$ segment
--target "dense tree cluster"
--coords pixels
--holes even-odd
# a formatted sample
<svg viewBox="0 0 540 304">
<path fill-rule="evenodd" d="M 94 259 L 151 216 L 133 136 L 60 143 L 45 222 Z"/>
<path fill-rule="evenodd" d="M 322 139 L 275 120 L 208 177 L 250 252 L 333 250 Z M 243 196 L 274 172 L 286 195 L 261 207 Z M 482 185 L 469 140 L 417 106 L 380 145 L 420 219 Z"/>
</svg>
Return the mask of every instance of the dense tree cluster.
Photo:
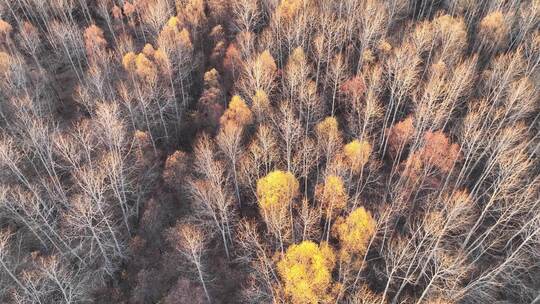
<svg viewBox="0 0 540 304">
<path fill-rule="evenodd" d="M 540 293 L 540 0 L 495 0 L 489 1 L 425 0 L 0 0 L 0 303 L 177 303 L 353 303 L 362 304 L 433 303 L 537 303 Z"/>
</svg>

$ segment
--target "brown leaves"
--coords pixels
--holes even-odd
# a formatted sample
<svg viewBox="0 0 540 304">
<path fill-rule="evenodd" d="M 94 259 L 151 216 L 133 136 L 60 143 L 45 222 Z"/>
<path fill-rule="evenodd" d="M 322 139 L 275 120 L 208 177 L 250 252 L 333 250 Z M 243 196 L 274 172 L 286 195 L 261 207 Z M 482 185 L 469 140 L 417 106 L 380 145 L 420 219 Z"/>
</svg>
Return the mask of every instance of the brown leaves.
<svg viewBox="0 0 540 304">
<path fill-rule="evenodd" d="M 362 77 L 360 76 L 356 76 L 344 82 L 341 87 L 341 91 L 345 94 L 354 98 L 357 98 L 363 95 L 366 89 L 365 83 Z"/>
<path fill-rule="evenodd" d="M 482 44 L 495 48 L 501 47 L 506 41 L 508 37 L 509 33 L 509 28 L 506 22 L 505 17 L 501 11 L 494 11 L 485 16 L 481 21 L 479 25 L 479 30 L 478 34 L 481 40 Z"/>
<path fill-rule="evenodd" d="M 460 156 L 460 150 L 459 145 L 451 143 L 448 137 L 441 131 L 432 132 L 430 131 L 425 133 L 424 138 L 425 142 L 423 147 L 420 151 L 420 157 L 423 162 L 437 168 L 446 173 L 449 173 Z"/>
<path fill-rule="evenodd" d="M 413 123 L 413 118 L 410 116 L 404 120 L 395 124 L 395 125 L 390 128 L 388 141 L 389 151 L 391 157 L 396 158 L 399 156 L 414 134 L 415 130 Z"/>
<path fill-rule="evenodd" d="M 180 185 L 181 178 L 187 175 L 188 163 L 188 156 L 184 151 L 177 150 L 171 155 L 166 159 L 165 166 L 163 173 L 163 178 L 166 184 L 173 189 L 180 188 L 181 184 Z"/>
<path fill-rule="evenodd" d="M 93 58 L 94 56 L 99 55 L 103 51 L 104 51 L 107 46 L 107 41 L 105 40 L 103 30 L 102 30 L 94 24 L 85 29 L 84 35 L 84 39 L 86 51 L 89 58 Z"/>
</svg>

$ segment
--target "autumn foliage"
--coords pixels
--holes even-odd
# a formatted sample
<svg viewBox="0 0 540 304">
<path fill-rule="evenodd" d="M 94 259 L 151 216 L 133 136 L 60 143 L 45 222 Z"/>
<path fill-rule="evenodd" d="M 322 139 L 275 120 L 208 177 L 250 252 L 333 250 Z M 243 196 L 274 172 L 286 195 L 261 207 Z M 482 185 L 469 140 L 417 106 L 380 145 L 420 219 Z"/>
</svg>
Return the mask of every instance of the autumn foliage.
<svg viewBox="0 0 540 304">
<path fill-rule="evenodd" d="M 540 248 L 539 118 L 540 108 L 540 1 L 317 0 L 53 0 L 0 0 L 0 304 L 178 303 L 315 304 L 538 303 Z"/>
<path fill-rule="evenodd" d="M 284 257 L 278 262 L 277 267 L 279 273 L 283 281 L 285 295 L 293 303 L 311 304 L 320 303 L 330 303 L 332 300 L 332 279 L 331 273 L 335 264 L 335 255 L 332 249 L 326 244 L 318 245 L 310 241 L 306 241 L 289 247 Z"/>
</svg>

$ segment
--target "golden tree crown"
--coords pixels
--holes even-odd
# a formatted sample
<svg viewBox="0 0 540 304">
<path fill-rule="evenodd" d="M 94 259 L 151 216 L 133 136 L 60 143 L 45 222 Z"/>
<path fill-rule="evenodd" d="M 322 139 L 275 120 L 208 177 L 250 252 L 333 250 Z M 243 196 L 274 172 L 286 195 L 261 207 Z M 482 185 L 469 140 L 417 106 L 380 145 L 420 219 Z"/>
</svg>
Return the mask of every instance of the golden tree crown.
<svg viewBox="0 0 540 304">
<path fill-rule="evenodd" d="M 349 257 L 354 254 L 361 255 L 365 253 L 368 244 L 375 231 L 376 223 L 369 211 L 366 211 L 362 206 L 353 211 L 345 218 L 339 221 L 334 228 L 341 245 L 342 255 Z"/>
<path fill-rule="evenodd" d="M 294 303 L 304 304 L 328 303 L 332 298 L 331 294 L 329 290 L 332 286 L 332 270 L 335 264 L 335 255 L 331 247 L 324 243 L 319 245 L 311 241 L 303 241 L 303 242 L 289 246 L 286 253 L 277 265 L 278 271 L 284 284 L 284 294 Z"/>
<path fill-rule="evenodd" d="M 347 165 L 350 166 L 353 171 L 359 171 L 368 161 L 371 154 L 372 150 L 371 144 L 367 141 L 354 140 L 349 143 L 345 145 L 343 151 L 344 155 L 344 159 Z"/>
<path fill-rule="evenodd" d="M 288 206 L 291 200 L 298 195 L 299 187 L 299 183 L 292 173 L 279 170 L 277 170 L 270 173 L 257 181 L 257 194 L 259 202 L 259 206 L 264 210 L 278 209 L 284 206 Z"/>
</svg>

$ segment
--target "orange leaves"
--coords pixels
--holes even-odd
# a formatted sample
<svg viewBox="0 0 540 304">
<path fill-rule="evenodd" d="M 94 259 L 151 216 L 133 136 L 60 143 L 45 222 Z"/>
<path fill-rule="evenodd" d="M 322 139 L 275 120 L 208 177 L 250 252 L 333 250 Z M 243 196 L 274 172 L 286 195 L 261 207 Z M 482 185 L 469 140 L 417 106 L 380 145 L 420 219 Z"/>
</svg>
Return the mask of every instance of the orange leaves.
<svg viewBox="0 0 540 304">
<path fill-rule="evenodd" d="M 227 109 L 221 117 L 220 122 L 222 128 L 240 128 L 251 123 L 253 120 L 253 116 L 251 111 L 244 101 L 240 96 L 236 95 L 232 97 L 232 98 Z"/>
<path fill-rule="evenodd" d="M 1 19 L 0 20 L 0 43 L 4 43 L 7 42 L 12 31 L 12 26 L 8 23 Z"/>
<path fill-rule="evenodd" d="M 452 144 L 447 136 L 441 131 L 437 131 L 433 132 L 429 131 L 424 134 L 424 143 L 421 148 L 411 153 L 407 159 L 405 165 L 405 170 L 403 174 L 407 175 L 413 183 L 424 180 L 426 172 L 433 169 L 438 169 L 441 173 L 446 174 L 450 173 L 461 156 L 460 148 L 458 144 Z M 435 176 L 432 176 L 426 181 L 437 184 L 439 182 Z"/>
<path fill-rule="evenodd" d="M 134 14 L 136 10 L 136 6 L 131 3 L 126 1 L 123 7 L 125 15 L 129 17 Z"/>
<path fill-rule="evenodd" d="M 184 177 L 187 172 L 188 164 L 188 155 L 184 152 L 180 150 L 176 151 L 166 159 L 165 166 L 163 172 L 163 179 L 167 185 L 174 189 L 178 189 L 182 186 L 179 183 L 183 175 Z"/>
<path fill-rule="evenodd" d="M 363 78 L 360 76 L 356 76 L 344 82 L 341 87 L 341 91 L 346 95 L 356 98 L 357 98 L 363 95 L 366 88 Z"/>
<path fill-rule="evenodd" d="M 413 118 L 410 116 L 402 121 L 397 123 L 390 128 L 388 142 L 390 156 L 395 158 L 399 156 L 414 134 L 415 130 L 413 123 Z"/>
<path fill-rule="evenodd" d="M 135 73 L 146 82 L 149 83 L 154 83 L 157 77 L 157 69 L 154 63 L 150 61 L 146 55 L 142 53 L 139 53 L 135 59 Z"/>
<path fill-rule="evenodd" d="M 447 136 L 441 131 L 434 132 L 427 132 L 424 136 L 425 142 L 423 147 L 420 151 L 420 157 L 423 162 L 435 167 L 446 173 L 450 172 L 454 164 L 460 156 L 460 148 L 456 143 L 452 144 Z"/>
<path fill-rule="evenodd" d="M 277 263 L 277 268 L 284 285 L 284 292 L 290 303 L 309 304 L 330 303 L 333 298 L 331 291 L 333 283 L 332 280 L 332 271 L 335 265 L 335 255 L 331 247 L 324 243 L 320 245 L 310 241 L 303 241 L 302 243 L 291 245 L 287 250 L 286 255 Z"/>
<path fill-rule="evenodd" d="M 10 55 L 4 52 L 0 51 L 0 74 L 5 74 L 9 72 L 10 67 L 11 63 L 11 59 Z"/>
<path fill-rule="evenodd" d="M 300 0 L 283 0 L 277 8 L 276 10 L 279 17 L 284 19 L 288 21 L 292 20 L 301 10 L 303 6 L 304 1 Z"/>
<path fill-rule="evenodd" d="M 230 43 L 227 48 L 225 54 L 225 56 L 223 60 L 223 66 L 225 70 L 228 74 L 230 74 L 232 79 L 235 79 L 239 72 L 240 71 L 242 62 L 240 53 L 237 48 L 235 43 Z"/>
<path fill-rule="evenodd" d="M 112 14 L 114 19 L 119 20 L 121 20 L 123 17 L 122 9 L 119 6 L 115 5 L 114 5 L 111 11 Z"/>
<path fill-rule="evenodd" d="M 125 54 L 122 60 L 122 65 L 127 72 L 136 74 L 140 80 L 148 84 L 155 84 L 160 74 L 168 75 L 169 71 L 169 63 L 167 55 L 163 51 L 154 49 L 152 45 L 146 43 L 141 53 L 137 54 L 130 52 Z"/>
<path fill-rule="evenodd" d="M 91 58 L 96 55 L 107 47 L 107 41 L 105 40 L 103 30 L 102 30 L 94 24 L 93 24 L 87 28 L 84 33 L 84 38 L 85 46 L 88 56 Z"/>
</svg>

